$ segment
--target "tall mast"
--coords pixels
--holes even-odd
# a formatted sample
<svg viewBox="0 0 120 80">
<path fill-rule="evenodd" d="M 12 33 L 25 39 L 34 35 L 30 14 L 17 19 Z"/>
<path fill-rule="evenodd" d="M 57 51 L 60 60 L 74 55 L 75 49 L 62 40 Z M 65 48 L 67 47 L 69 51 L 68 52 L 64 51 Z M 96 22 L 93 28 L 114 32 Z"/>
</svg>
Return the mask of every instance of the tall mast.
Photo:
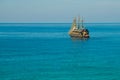
<svg viewBox="0 0 120 80">
<path fill-rule="evenodd" d="M 70 30 L 69 33 L 70 35 L 70 32 L 77 28 L 76 21 L 76 16 L 74 19 Z"/>
<path fill-rule="evenodd" d="M 80 16 L 78 16 L 78 29 L 80 29 Z"/>
<path fill-rule="evenodd" d="M 83 18 L 82 16 L 81 25 L 82 30 L 84 28 L 83 23 Z"/>
<path fill-rule="evenodd" d="M 76 20 L 76 16 L 73 21 L 73 27 L 76 28 L 77 28 Z"/>
</svg>

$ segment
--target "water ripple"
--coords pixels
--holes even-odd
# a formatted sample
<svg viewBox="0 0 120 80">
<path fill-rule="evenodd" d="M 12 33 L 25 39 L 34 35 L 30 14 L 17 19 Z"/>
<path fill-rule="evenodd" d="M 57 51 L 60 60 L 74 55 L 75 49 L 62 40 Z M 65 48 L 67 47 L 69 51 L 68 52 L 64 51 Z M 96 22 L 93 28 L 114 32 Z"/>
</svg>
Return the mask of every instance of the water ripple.
<svg viewBox="0 0 120 80">
<path fill-rule="evenodd" d="M 36 38 L 34 37 L 39 38 L 67 38 L 68 36 L 66 32 L 57 32 L 51 33 L 53 32 L 49 33 L 51 32 L 47 33 L 48 32 L 44 33 L 46 32 L 43 33 L 39 32 L 0 32 L 0 37 L 17 37 L 30 38 Z"/>
</svg>

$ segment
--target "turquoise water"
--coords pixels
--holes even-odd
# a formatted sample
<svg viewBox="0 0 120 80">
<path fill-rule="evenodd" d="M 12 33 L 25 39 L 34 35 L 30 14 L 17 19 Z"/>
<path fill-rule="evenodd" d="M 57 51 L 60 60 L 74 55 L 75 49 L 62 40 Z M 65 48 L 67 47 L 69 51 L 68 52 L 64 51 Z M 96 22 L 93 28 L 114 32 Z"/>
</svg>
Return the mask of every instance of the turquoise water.
<svg viewBox="0 0 120 80">
<path fill-rule="evenodd" d="M 0 80 L 120 80 L 120 24 L 110 23 L 112 24 L 106 23 L 108 24 L 85 24 L 85 26 L 89 29 L 90 33 L 90 39 L 85 40 L 81 40 L 71 39 L 68 34 L 68 31 L 71 25 L 72 24 L 61 24 L 53 23 L 49 24 L 42 23 L 44 24 L 7 24 L 3 23 L 5 24 L 0 24 Z"/>
</svg>

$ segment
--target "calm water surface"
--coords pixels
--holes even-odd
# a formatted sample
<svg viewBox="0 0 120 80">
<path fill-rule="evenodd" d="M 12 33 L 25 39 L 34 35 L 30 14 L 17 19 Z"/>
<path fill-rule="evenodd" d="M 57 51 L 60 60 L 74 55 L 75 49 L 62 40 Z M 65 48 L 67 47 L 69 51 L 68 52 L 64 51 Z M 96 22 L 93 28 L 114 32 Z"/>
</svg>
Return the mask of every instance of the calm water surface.
<svg viewBox="0 0 120 80">
<path fill-rule="evenodd" d="M 120 80 L 120 24 L 110 23 L 112 24 L 85 24 L 85 26 L 89 29 L 90 33 L 90 39 L 85 40 L 81 40 L 71 39 L 68 34 L 69 29 L 71 25 L 72 24 L 59 24 L 55 23 L 47 24 L 7 24 L 2 24 L 1 22 L 0 27 L 0 80 Z"/>
</svg>

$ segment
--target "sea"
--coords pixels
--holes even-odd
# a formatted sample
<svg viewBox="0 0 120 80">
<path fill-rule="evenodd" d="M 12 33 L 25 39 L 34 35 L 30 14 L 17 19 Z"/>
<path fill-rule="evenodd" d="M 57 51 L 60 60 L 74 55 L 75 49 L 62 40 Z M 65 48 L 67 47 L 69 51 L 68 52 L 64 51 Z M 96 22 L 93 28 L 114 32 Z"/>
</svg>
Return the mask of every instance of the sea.
<svg viewBox="0 0 120 80">
<path fill-rule="evenodd" d="M 71 23 L 0 23 L 0 80 L 120 80 L 120 23 L 84 23 L 85 27 L 89 30 L 90 35 L 90 39 L 81 39 L 71 38 L 68 34 L 68 32 L 71 26 Z"/>
</svg>

